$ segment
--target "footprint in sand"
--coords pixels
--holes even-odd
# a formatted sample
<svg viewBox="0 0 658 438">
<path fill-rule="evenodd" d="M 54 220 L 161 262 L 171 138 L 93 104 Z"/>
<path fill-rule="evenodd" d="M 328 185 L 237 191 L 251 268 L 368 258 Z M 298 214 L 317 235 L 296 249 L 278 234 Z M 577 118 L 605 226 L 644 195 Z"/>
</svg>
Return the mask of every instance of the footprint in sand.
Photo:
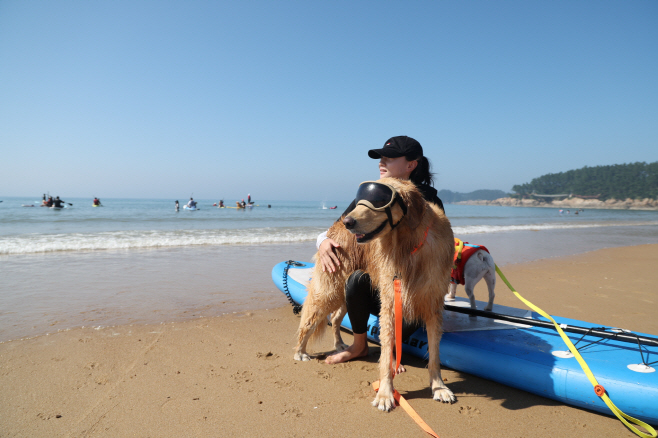
<svg viewBox="0 0 658 438">
<path fill-rule="evenodd" d="M 252 379 L 251 380 L 252 373 L 248 371 L 244 371 L 240 372 L 239 371 L 230 376 L 238 383 L 246 383 L 251 381 Z"/>
<path fill-rule="evenodd" d="M 279 356 L 274 354 L 271 352 L 264 353 L 258 352 L 256 355 L 258 359 L 271 360 L 277 359 L 280 357 Z"/>
<path fill-rule="evenodd" d="M 228 368 L 224 366 L 221 366 L 218 367 L 214 365 L 209 365 L 208 368 L 209 369 L 208 374 L 207 372 L 208 377 L 219 377 L 222 375 L 220 371 L 225 370 Z"/>
<path fill-rule="evenodd" d="M 287 417 L 300 417 L 303 415 L 301 410 L 298 408 L 295 407 L 287 409 L 280 415 Z"/>
<path fill-rule="evenodd" d="M 48 414 L 41 413 L 37 414 L 37 417 L 43 420 L 49 420 L 53 418 L 62 418 L 62 415 L 60 414 Z"/>
<path fill-rule="evenodd" d="M 274 381 L 273 384 L 276 388 L 283 389 L 281 388 L 290 389 L 293 387 L 293 382 L 280 379 Z"/>
<path fill-rule="evenodd" d="M 461 414 L 472 415 L 474 415 L 481 414 L 480 410 L 476 408 L 473 408 L 469 406 L 463 406 L 461 407 L 460 407 L 458 412 Z"/>
</svg>

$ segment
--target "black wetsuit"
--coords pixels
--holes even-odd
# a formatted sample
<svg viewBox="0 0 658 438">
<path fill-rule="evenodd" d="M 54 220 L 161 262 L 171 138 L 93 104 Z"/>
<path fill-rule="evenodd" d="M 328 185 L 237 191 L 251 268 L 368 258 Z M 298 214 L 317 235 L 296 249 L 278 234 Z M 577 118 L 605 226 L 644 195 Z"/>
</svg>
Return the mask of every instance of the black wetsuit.
<svg viewBox="0 0 658 438">
<path fill-rule="evenodd" d="M 354 334 L 364 334 L 368 329 L 367 325 L 370 314 L 379 316 L 381 305 L 379 293 L 377 289 L 372 287 L 370 276 L 362 271 L 357 269 L 349 278 L 345 285 L 346 303 L 348 313 Z M 426 201 L 431 202 L 437 205 L 444 211 L 443 203 L 437 195 L 437 189 L 428 185 L 419 185 L 418 188 Z M 408 323 L 404 320 L 402 334 L 403 342 L 407 339 L 420 327 L 420 323 Z M 353 201 L 340 218 L 347 216 L 356 206 L 356 201 Z"/>
</svg>

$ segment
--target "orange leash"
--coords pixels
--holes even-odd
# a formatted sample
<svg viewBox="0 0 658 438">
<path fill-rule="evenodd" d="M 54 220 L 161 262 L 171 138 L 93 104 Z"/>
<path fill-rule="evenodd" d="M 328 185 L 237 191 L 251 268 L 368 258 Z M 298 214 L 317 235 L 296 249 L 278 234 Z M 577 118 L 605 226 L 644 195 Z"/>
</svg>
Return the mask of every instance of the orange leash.
<svg viewBox="0 0 658 438">
<path fill-rule="evenodd" d="M 395 316 L 395 342 L 396 358 L 394 362 L 393 353 L 391 351 L 391 364 L 395 363 L 394 367 L 391 371 L 394 378 L 400 365 L 402 348 L 402 311 L 401 288 L 400 280 L 396 276 L 394 279 L 395 302 L 394 300 Z M 403 408 L 412 419 L 427 433 L 433 437 L 440 438 L 431 428 L 398 392 L 397 390 L 394 390 L 394 398 L 398 405 Z M 379 381 L 376 381 L 371 384 L 376 392 L 379 388 Z"/>
<path fill-rule="evenodd" d="M 394 362 L 393 351 L 391 351 L 391 365 L 396 364 L 392 369 L 393 378 L 394 378 L 400 365 L 401 360 L 402 340 L 402 311 L 401 288 L 400 280 L 396 276 L 394 279 L 394 290 L 395 292 L 394 297 L 395 331 L 395 360 Z"/>
</svg>

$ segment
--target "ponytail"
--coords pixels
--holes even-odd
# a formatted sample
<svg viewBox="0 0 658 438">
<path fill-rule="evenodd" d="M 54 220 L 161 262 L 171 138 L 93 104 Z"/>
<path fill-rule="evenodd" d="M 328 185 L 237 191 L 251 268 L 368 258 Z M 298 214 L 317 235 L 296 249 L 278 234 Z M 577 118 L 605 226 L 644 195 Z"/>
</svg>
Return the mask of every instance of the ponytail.
<svg viewBox="0 0 658 438">
<path fill-rule="evenodd" d="M 423 184 L 433 186 L 434 180 L 433 178 L 434 174 L 430 171 L 431 167 L 431 164 L 427 157 L 423 156 L 417 159 L 418 164 L 415 168 L 410 175 L 410 179 L 414 184 L 418 186 Z"/>
</svg>

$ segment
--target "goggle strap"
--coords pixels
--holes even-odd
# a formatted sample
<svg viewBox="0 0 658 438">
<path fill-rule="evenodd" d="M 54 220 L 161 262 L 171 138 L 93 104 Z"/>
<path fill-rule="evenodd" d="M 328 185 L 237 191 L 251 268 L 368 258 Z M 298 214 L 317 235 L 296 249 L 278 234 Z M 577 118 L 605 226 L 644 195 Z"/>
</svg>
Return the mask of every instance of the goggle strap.
<svg viewBox="0 0 658 438">
<path fill-rule="evenodd" d="M 397 226 L 397 224 L 393 225 L 393 220 L 390 208 L 388 206 L 385 210 L 386 214 L 387 214 L 388 220 L 390 224 L 392 229 L 396 227 L 394 226 Z"/>
<path fill-rule="evenodd" d="M 399 194 L 396 194 L 396 199 L 400 206 L 403 212 L 403 215 L 401 219 L 395 225 L 393 222 L 392 213 L 391 215 L 390 207 L 387 207 L 385 211 L 388 217 L 389 222 L 391 226 L 391 229 L 393 229 L 399 225 L 407 213 L 407 207 L 399 196 Z"/>
<path fill-rule="evenodd" d="M 403 212 L 403 216 L 407 214 L 407 207 L 404 203 L 402 199 L 400 197 L 398 193 L 396 196 L 396 199 L 400 206 Z"/>
</svg>

